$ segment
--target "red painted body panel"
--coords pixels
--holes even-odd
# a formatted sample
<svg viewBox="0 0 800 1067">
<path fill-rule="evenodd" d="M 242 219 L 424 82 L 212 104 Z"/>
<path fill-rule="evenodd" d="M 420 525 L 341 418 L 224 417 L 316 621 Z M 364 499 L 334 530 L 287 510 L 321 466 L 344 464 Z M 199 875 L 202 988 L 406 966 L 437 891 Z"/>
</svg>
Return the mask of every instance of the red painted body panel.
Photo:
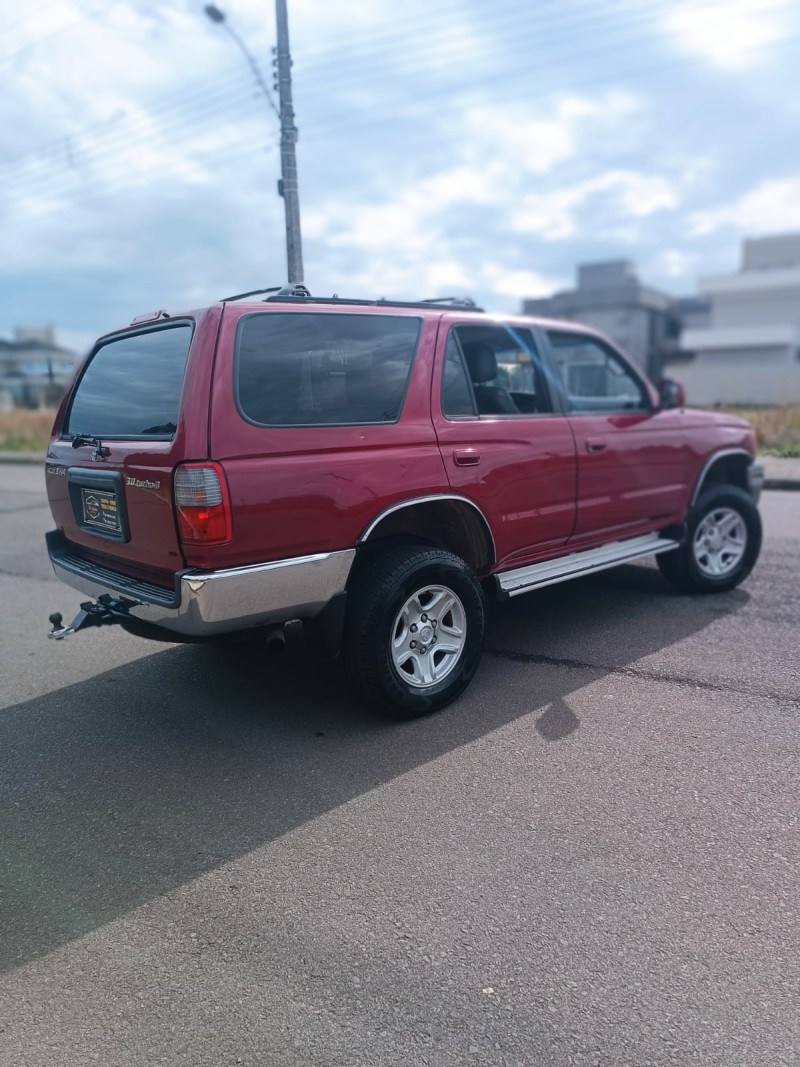
<svg viewBox="0 0 800 1067">
<path fill-rule="evenodd" d="M 555 555 L 573 533 L 576 511 L 576 486 L 577 470 L 574 439 L 567 417 L 560 415 L 538 416 L 529 418 L 473 417 L 446 418 L 441 411 L 441 382 L 447 333 L 443 327 L 440 331 L 431 405 L 434 423 L 451 489 L 475 503 L 489 520 L 495 540 L 498 569 L 520 565 L 544 555 Z M 474 462 L 468 466 L 458 464 L 456 453 L 465 449 L 471 450 Z M 447 326 L 457 326 L 462 319 L 448 317 Z"/>
<path fill-rule="evenodd" d="M 352 547 L 378 512 L 404 498 L 449 491 L 430 416 L 429 397 L 438 316 L 425 318 L 400 420 L 380 425 L 263 428 L 245 421 L 236 408 L 233 393 L 233 349 L 237 323 L 243 314 L 288 310 L 285 305 L 228 305 L 224 313 L 212 395 L 211 449 L 215 459 L 222 463 L 228 481 L 234 515 L 234 538 L 231 545 L 208 550 L 204 556 L 191 560 L 199 566 L 228 566 Z M 390 313 L 422 318 L 421 312 L 391 309 Z M 349 306 L 340 313 L 353 313 Z"/>
</svg>

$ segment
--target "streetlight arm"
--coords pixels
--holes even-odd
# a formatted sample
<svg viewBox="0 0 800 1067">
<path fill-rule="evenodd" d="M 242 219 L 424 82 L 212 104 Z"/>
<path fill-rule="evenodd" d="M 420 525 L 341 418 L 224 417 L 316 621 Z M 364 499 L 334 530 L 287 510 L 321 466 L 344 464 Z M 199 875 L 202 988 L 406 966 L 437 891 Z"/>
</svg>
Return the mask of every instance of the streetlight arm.
<svg viewBox="0 0 800 1067">
<path fill-rule="evenodd" d="M 208 3 L 203 9 L 210 21 L 221 26 L 229 34 L 240 49 L 249 65 L 259 87 L 267 99 L 272 109 L 280 120 L 280 112 L 266 83 L 256 60 L 247 47 L 245 43 L 229 22 L 224 12 L 212 3 Z"/>
<path fill-rule="evenodd" d="M 250 52 L 243 40 L 227 20 L 223 23 L 223 27 L 236 43 L 245 57 L 251 69 L 257 83 L 267 99 L 269 104 L 276 115 L 280 120 L 280 113 L 272 95 L 264 79 L 259 66 L 256 60 Z"/>
</svg>

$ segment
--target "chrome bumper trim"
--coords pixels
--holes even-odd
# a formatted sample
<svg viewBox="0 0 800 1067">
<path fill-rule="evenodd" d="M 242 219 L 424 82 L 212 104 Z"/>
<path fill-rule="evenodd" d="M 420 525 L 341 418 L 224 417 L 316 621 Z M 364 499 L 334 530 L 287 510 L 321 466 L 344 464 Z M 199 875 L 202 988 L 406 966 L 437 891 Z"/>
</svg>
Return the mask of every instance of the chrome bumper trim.
<svg viewBox="0 0 800 1067">
<path fill-rule="evenodd" d="M 133 600 L 124 587 L 116 588 L 109 580 L 98 581 L 86 574 L 79 574 L 61 565 L 58 558 L 50 557 L 56 576 L 67 585 L 95 598 L 105 593 L 131 600 L 130 615 L 146 623 L 193 637 L 231 632 L 265 624 L 312 618 L 320 612 L 333 597 L 344 590 L 355 555 L 354 548 L 250 566 L 209 572 L 186 572 L 180 577 L 178 605 L 173 607 Z"/>
</svg>

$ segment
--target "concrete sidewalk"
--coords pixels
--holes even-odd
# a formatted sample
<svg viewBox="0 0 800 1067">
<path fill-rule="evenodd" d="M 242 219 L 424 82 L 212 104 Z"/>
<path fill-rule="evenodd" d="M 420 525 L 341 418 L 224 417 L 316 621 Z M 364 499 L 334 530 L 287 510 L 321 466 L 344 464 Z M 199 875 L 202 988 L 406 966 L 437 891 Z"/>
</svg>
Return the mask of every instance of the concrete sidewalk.
<svg viewBox="0 0 800 1067">
<path fill-rule="evenodd" d="M 765 489 L 800 489 L 800 458 L 787 458 L 768 456 L 759 456 L 760 461 L 764 464 L 765 472 Z"/>
<path fill-rule="evenodd" d="M 800 458 L 784 458 L 768 456 L 760 456 L 759 460 L 765 465 L 765 489 L 800 490 Z M 11 463 L 44 464 L 44 455 L 34 452 L 0 452 L 0 463 Z"/>
</svg>

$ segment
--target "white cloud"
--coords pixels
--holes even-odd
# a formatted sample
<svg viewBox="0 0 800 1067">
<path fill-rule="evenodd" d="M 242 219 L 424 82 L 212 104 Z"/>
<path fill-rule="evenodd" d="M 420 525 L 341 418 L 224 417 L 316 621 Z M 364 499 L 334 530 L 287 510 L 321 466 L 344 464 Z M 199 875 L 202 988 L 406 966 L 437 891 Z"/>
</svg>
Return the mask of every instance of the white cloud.
<svg viewBox="0 0 800 1067">
<path fill-rule="evenodd" d="M 800 229 L 800 178 L 765 180 L 737 200 L 717 208 L 693 213 L 689 221 L 689 231 L 692 236 L 704 236 L 729 223 L 746 233 L 757 233 L 780 232 L 789 229 Z"/>
<path fill-rule="evenodd" d="M 781 39 L 785 33 L 794 0 L 723 0 L 714 0 L 699 3 L 695 0 L 677 6 L 666 17 L 665 26 L 685 50 L 702 56 L 717 66 L 732 69 L 743 69 L 758 60 L 760 49 Z"/>
<path fill-rule="evenodd" d="M 536 233 L 549 240 L 564 239 L 578 234 L 577 209 L 601 194 L 608 194 L 617 212 L 630 218 L 643 218 L 658 211 L 678 208 L 679 198 L 675 187 L 665 176 L 620 169 L 608 171 L 593 178 L 548 192 L 530 194 L 523 199 L 519 208 L 512 215 L 512 225 L 518 231 Z M 599 228 L 595 222 L 593 229 Z"/>
<path fill-rule="evenodd" d="M 663 272 L 668 276 L 674 278 L 680 278 L 684 277 L 688 274 L 694 258 L 680 249 L 672 248 L 662 250 L 658 257 L 658 264 Z"/>
<path fill-rule="evenodd" d="M 499 110 L 495 107 L 472 107 L 465 112 L 462 135 L 464 156 L 478 165 L 482 159 L 502 160 L 505 166 L 519 174 L 542 176 L 576 155 L 583 143 L 609 127 L 616 127 L 641 108 L 641 102 L 626 92 L 611 91 L 592 98 L 575 95 L 562 96 L 549 108 L 511 103 Z"/>
<path fill-rule="evenodd" d="M 550 296 L 559 286 L 558 280 L 532 270 L 511 270 L 499 263 L 489 263 L 484 265 L 481 271 L 481 277 L 496 294 L 520 299 Z"/>
</svg>

